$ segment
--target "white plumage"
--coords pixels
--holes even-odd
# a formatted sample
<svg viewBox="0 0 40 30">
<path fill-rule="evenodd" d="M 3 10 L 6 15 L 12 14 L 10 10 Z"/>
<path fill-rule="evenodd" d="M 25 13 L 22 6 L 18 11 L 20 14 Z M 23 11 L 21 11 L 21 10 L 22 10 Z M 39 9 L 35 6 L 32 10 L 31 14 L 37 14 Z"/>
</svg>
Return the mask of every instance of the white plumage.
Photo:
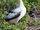
<svg viewBox="0 0 40 30">
<path fill-rule="evenodd" d="M 22 0 L 18 0 L 18 4 L 17 8 L 14 9 L 9 12 L 8 13 L 8 14 L 5 19 L 7 21 L 11 24 L 15 23 L 17 26 L 18 21 L 26 14 L 26 9 L 24 5 L 23 4 Z"/>
</svg>

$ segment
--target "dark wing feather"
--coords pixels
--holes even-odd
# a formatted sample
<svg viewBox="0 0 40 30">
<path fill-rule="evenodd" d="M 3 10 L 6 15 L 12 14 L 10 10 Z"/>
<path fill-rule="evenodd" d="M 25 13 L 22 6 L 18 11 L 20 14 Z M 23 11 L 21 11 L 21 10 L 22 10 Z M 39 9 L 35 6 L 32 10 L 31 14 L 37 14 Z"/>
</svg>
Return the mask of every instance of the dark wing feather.
<svg viewBox="0 0 40 30">
<path fill-rule="evenodd" d="M 10 18 L 5 18 L 6 21 L 10 21 L 11 20 L 19 17 L 21 12 L 17 13 L 14 17 Z"/>
</svg>

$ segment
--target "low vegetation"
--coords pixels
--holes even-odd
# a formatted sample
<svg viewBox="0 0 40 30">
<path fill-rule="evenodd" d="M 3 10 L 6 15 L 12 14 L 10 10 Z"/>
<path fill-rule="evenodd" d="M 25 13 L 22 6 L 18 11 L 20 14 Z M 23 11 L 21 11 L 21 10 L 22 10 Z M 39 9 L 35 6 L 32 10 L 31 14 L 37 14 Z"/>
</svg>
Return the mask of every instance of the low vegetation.
<svg viewBox="0 0 40 30">
<path fill-rule="evenodd" d="M 34 21 L 30 22 L 30 17 L 28 13 L 26 13 L 26 15 L 19 21 L 18 26 L 7 24 L 9 23 L 5 21 L 1 24 L 0 25 L 0 30 L 25 30 L 28 26 L 29 25 L 40 25 L 40 19 L 39 21 L 37 20 L 32 20 Z M 9 10 L 11 10 L 17 7 L 17 0 L 0 0 L 0 22 L 3 22 L 1 21 L 6 19 L 5 18 Z M 39 3 L 40 0 L 23 0 L 25 6 L 28 12 L 29 11 L 31 10 L 33 5 L 35 5 L 39 10 L 40 8 L 38 8 L 40 5 L 40 1 Z"/>
</svg>

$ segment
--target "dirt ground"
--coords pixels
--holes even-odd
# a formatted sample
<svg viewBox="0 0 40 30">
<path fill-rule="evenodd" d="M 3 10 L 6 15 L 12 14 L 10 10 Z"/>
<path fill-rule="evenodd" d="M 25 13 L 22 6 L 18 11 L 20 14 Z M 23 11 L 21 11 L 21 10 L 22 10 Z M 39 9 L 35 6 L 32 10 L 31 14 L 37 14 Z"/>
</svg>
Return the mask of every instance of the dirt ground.
<svg viewBox="0 0 40 30">
<path fill-rule="evenodd" d="M 40 30 L 40 25 L 38 26 L 27 26 L 29 27 L 24 30 Z"/>
</svg>

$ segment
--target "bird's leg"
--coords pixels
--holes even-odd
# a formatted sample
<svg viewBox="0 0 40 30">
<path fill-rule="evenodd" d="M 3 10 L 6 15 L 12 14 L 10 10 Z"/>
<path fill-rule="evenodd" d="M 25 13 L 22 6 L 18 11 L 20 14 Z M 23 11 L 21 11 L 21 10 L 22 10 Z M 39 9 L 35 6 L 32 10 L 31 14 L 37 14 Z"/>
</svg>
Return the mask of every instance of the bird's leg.
<svg viewBox="0 0 40 30">
<path fill-rule="evenodd" d="M 19 21 L 18 19 L 15 23 L 16 27 L 18 25 L 18 21 Z"/>
<path fill-rule="evenodd" d="M 18 22 L 15 22 L 16 27 L 18 24 Z"/>
</svg>

